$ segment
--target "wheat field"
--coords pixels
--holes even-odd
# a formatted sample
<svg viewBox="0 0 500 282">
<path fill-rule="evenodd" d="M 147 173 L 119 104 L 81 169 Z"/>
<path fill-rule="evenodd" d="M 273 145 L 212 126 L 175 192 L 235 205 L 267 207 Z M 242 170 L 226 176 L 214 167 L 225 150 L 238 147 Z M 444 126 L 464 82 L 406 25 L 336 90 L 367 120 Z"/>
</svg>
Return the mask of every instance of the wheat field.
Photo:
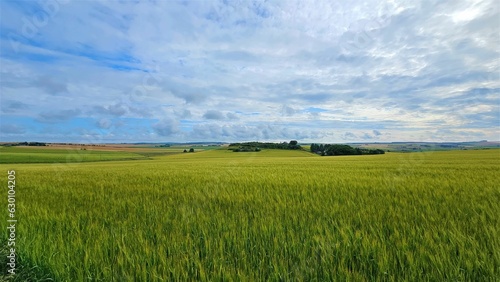
<svg viewBox="0 0 500 282">
<path fill-rule="evenodd" d="M 16 196 L 18 224 L 17 241 L 19 259 L 32 276 L 40 280 L 51 278 L 55 281 L 441 281 L 498 281 L 500 277 L 500 189 L 498 183 L 500 168 L 500 150 L 455 151 L 415 153 L 392 153 L 370 156 L 321 157 L 305 152 L 271 150 L 249 153 L 235 153 L 221 149 L 196 153 L 161 156 L 145 160 L 47 164 L 0 164 L 1 171 L 16 170 L 17 179 Z M 3 247 L 7 238 L 6 233 L 1 235 Z M 0 225 L 5 230 L 7 223 L 4 219 Z"/>
</svg>

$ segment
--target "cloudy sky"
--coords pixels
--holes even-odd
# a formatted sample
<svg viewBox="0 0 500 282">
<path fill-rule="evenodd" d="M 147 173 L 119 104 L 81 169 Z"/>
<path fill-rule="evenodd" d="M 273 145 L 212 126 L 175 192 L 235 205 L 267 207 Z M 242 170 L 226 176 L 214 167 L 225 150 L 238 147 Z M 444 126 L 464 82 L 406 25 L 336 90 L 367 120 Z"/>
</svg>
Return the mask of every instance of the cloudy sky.
<svg viewBox="0 0 500 282">
<path fill-rule="evenodd" d="M 465 141 L 486 139 L 500 140 L 500 17 L 498 1 L 382 1 L 298 0 L 269 1 L 231 0 L 99 1 L 61 0 L 21 1 L 1 0 L 0 5 L 0 76 L 1 105 L 0 141 L 30 141 L 98 143 L 110 142 L 223 141 L 282 141 L 294 139 L 304 142 Z"/>
</svg>

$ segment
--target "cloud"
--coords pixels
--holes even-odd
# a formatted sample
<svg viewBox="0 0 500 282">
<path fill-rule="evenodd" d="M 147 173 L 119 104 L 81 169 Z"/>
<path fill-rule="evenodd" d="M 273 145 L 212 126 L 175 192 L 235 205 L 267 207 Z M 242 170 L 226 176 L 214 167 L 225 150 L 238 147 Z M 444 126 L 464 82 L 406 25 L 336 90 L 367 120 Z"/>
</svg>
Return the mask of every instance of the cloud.
<svg viewBox="0 0 500 282">
<path fill-rule="evenodd" d="M 112 125 L 112 121 L 108 119 L 101 119 L 96 122 L 97 127 L 101 129 L 109 129 Z"/>
<path fill-rule="evenodd" d="M 66 84 L 59 82 L 58 82 L 51 77 L 47 76 L 41 76 L 35 81 L 34 85 L 46 91 L 48 94 L 55 95 L 66 92 L 68 91 L 67 86 Z"/>
<path fill-rule="evenodd" d="M 176 121 L 172 119 L 167 118 L 163 119 L 157 123 L 155 123 L 152 127 L 156 133 L 160 136 L 164 137 L 168 137 L 171 136 L 179 131 L 177 121 Z"/>
<path fill-rule="evenodd" d="M 225 118 L 223 113 L 219 112 L 221 111 L 213 110 L 209 110 L 202 116 L 206 119 L 213 120 L 223 120 Z"/>
<path fill-rule="evenodd" d="M 37 120 L 42 123 L 61 123 L 69 120 L 79 115 L 81 111 L 77 109 L 75 110 L 65 110 L 54 112 L 44 112 L 39 114 Z"/>
<path fill-rule="evenodd" d="M 13 113 L 18 112 L 18 111 L 27 109 L 30 107 L 29 105 L 19 101 L 9 100 L 5 101 L 3 101 L 1 105 L 1 109 L 2 113 Z"/>
<path fill-rule="evenodd" d="M 20 126 L 12 124 L 3 124 L 3 122 L 0 126 L 0 132 L 2 132 L 4 134 L 22 134 L 26 133 L 26 129 Z"/>
<path fill-rule="evenodd" d="M 331 135 L 321 130 L 304 130 L 296 127 L 292 127 L 277 125 L 256 125 L 234 124 L 228 124 L 222 125 L 214 123 L 208 123 L 210 124 L 199 125 L 195 125 L 192 130 L 188 135 L 189 138 L 196 140 L 219 140 L 231 142 L 234 141 L 253 141 L 258 140 L 287 141 L 294 139 L 302 140 L 305 138 L 322 138 Z"/>
<path fill-rule="evenodd" d="M 291 116 L 295 114 L 297 112 L 294 108 L 287 106 L 283 106 L 282 110 L 283 114 L 287 116 Z"/>
<path fill-rule="evenodd" d="M 229 120 L 239 120 L 239 118 L 237 114 L 233 113 L 227 113 L 226 116 Z"/>
<path fill-rule="evenodd" d="M 195 104 L 200 104 L 206 100 L 208 98 L 203 93 L 195 90 L 191 92 L 187 92 L 182 90 L 181 91 L 174 89 L 170 89 L 171 93 L 176 97 L 183 99 L 186 103 Z"/>
<path fill-rule="evenodd" d="M 185 119 L 193 117 L 192 116 L 192 114 L 190 110 L 185 109 L 181 111 L 177 111 L 175 112 L 177 116 L 181 119 Z"/>
<path fill-rule="evenodd" d="M 78 130 L 84 127 L 89 132 L 103 132 L 103 136 L 115 140 L 157 141 L 167 136 L 173 141 L 194 141 L 206 139 L 277 140 L 294 138 L 312 142 L 374 141 L 499 139 L 498 121 L 500 85 L 498 74 L 500 70 L 497 5 L 495 1 L 403 2 L 298 0 L 258 2 L 243 0 L 236 3 L 229 1 L 69 1 L 50 11 L 47 21 L 28 32 L 28 25 L 33 25 L 33 15 L 44 9 L 45 3 L 0 1 L 2 11 L 0 53 L 0 74 L 2 78 L 1 118 L 25 129 L 19 136 L 27 140 L 42 136 L 36 129 L 54 124 L 54 133 L 45 135 L 46 142 L 53 138 L 63 142 L 68 131 L 76 139 L 85 134 Z M 28 119 L 34 124 L 23 126 Z M 127 126 L 133 119 L 135 126 Z"/>
<path fill-rule="evenodd" d="M 343 139 L 348 140 L 355 140 L 359 138 L 354 134 L 355 133 L 350 132 L 345 132 L 343 136 Z"/>
<path fill-rule="evenodd" d="M 128 106 L 122 103 L 111 104 L 113 105 L 103 106 L 95 106 L 94 109 L 97 113 L 105 115 L 109 115 L 117 117 L 125 115 L 128 111 Z"/>
<path fill-rule="evenodd" d="M 364 140 L 370 140 L 374 138 L 371 134 L 367 133 L 365 133 L 360 137 Z"/>
</svg>

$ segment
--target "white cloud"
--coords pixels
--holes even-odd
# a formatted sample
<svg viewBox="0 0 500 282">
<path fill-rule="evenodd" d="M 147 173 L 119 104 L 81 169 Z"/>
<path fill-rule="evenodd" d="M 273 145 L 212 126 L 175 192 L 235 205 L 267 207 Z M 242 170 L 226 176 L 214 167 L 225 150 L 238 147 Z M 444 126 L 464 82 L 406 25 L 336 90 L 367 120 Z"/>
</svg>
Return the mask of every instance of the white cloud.
<svg viewBox="0 0 500 282">
<path fill-rule="evenodd" d="M 171 136 L 174 134 L 179 132 L 178 123 L 176 120 L 165 118 L 160 121 L 152 126 L 158 135 L 165 137 Z"/>
</svg>

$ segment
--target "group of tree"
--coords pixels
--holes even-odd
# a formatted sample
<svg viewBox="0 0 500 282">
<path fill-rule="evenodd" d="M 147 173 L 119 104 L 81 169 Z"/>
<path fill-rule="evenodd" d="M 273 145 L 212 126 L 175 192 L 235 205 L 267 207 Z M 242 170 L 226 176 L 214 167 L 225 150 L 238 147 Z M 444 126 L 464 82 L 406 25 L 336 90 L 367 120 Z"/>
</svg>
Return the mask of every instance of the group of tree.
<svg viewBox="0 0 500 282">
<path fill-rule="evenodd" d="M 262 150 L 258 147 L 244 146 L 240 146 L 237 148 L 231 148 L 228 150 L 232 150 L 234 152 L 258 152 Z"/>
<path fill-rule="evenodd" d="M 288 142 L 277 143 L 265 142 L 253 142 L 233 143 L 229 144 L 229 150 L 232 150 L 234 152 L 248 152 L 261 151 L 261 149 L 273 149 L 296 150 L 301 150 L 302 148 L 295 139 Z"/>
<path fill-rule="evenodd" d="M 319 154 L 323 156 L 349 155 L 366 155 L 381 154 L 385 154 L 385 151 L 380 149 L 375 149 L 355 148 L 348 145 L 340 144 L 316 144 L 312 143 L 310 147 L 310 151 L 314 153 Z"/>
<path fill-rule="evenodd" d="M 190 152 L 190 153 L 194 152 L 194 148 L 190 148 L 189 151 L 186 149 L 185 148 L 183 152 L 185 153 Z"/>
<path fill-rule="evenodd" d="M 47 144 L 43 142 L 22 142 L 18 143 L 8 143 L 2 145 L 7 147 L 12 146 L 47 146 Z"/>
</svg>

